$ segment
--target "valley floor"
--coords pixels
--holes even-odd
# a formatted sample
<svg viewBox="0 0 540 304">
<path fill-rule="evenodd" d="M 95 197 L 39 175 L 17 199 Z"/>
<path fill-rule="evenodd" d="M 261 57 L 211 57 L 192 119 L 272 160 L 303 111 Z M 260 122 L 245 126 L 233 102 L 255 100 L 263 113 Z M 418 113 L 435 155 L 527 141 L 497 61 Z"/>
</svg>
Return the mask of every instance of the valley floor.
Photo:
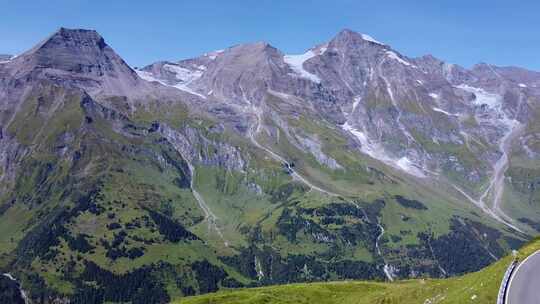
<svg viewBox="0 0 540 304">
<path fill-rule="evenodd" d="M 349 281 L 305 284 L 295 284 L 249 289 L 232 290 L 176 300 L 175 304 L 256 304 L 260 303 L 283 304 L 293 303 L 348 304 L 383 304 L 404 304 L 415 303 L 434 304 L 438 303 L 453 304 L 471 303 L 486 304 L 496 303 L 499 287 L 507 267 L 512 262 L 512 257 L 508 256 L 480 271 L 455 278 L 443 279 L 425 279 L 401 281 L 390 283 Z M 523 259 L 540 248 L 540 237 L 519 250 L 519 259 Z"/>
</svg>

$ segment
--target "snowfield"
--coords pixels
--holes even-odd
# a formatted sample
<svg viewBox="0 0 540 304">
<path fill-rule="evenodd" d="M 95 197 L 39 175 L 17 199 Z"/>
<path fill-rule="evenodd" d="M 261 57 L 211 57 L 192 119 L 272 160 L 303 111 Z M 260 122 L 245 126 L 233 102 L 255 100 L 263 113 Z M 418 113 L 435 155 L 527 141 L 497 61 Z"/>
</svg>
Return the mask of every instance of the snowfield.
<svg viewBox="0 0 540 304">
<path fill-rule="evenodd" d="M 304 69 L 303 64 L 308 60 L 318 55 L 311 50 L 310 50 L 305 53 L 300 55 L 285 55 L 284 60 L 299 77 L 305 78 L 312 81 L 316 83 L 320 83 L 321 81 L 317 75 L 313 74 L 308 71 Z"/>
<path fill-rule="evenodd" d="M 357 138 L 361 145 L 360 150 L 361 152 L 390 166 L 398 169 L 414 176 L 422 178 L 426 177 L 423 171 L 415 164 L 411 161 L 405 156 L 397 159 L 388 155 L 388 154 L 379 144 L 371 142 L 364 132 L 361 131 L 346 122 L 346 123 L 342 125 L 342 129 L 352 134 Z"/>
</svg>

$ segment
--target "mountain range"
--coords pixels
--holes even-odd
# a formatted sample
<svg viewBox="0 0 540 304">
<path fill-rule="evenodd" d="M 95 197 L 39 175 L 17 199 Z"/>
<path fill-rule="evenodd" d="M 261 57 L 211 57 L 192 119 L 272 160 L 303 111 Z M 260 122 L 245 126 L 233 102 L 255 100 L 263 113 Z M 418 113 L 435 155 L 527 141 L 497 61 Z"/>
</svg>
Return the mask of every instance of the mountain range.
<svg viewBox="0 0 540 304">
<path fill-rule="evenodd" d="M 107 302 L 162 303 L 181 297 L 235 287 L 348 279 L 391 280 L 422 277 L 446 277 L 475 271 L 504 256 L 540 231 L 540 134 L 540 73 L 516 67 L 499 67 L 483 63 L 468 69 L 428 55 L 412 59 L 367 35 L 344 29 L 328 42 L 316 46 L 299 55 L 289 55 L 264 42 L 238 45 L 177 62 L 160 61 L 141 68 L 131 68 L 96 31 L 62 28 L 19 56 L 0 55 L 0 230 L 0 270 L 19 281 L 26 294 L 34 303 L 98 303 Z"/>
</svg>

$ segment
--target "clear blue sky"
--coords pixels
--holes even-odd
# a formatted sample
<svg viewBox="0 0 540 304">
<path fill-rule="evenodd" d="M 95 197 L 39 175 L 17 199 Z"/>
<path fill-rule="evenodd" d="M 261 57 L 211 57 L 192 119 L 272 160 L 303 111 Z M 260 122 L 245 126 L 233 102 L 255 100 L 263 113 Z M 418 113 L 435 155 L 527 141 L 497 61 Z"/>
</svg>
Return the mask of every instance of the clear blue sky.
<svg viewBox="0 0 540 304">
<path fill-rule="evenodd" d="M 286 53 L 299 53 L 315 44 L 327 41 L 343 28 L 347 28 L 368 34 L 392 46 L 405 55 L 416 56 L 430 53 L 439 58 L 468 67 L 479 62 L 486 62 L 498 65 L 516 65 L 540 71 L 540 1 L 534 0 L 505 1 L 495 0 L 427 0 L 423 1 L 361 0 L 236 0 L 147 1 L 103 0 L 46 0 L 24 1 L 0 0 L 0 53 L 19 53 L 29 48 L 61 26 L 72 28 L 90 28 L 98 30 L 111 46 L 132 65 L 139 66 L 159 60 L 174 60 L 192 57 L 211 50 L 220 49 L 239 43 L 265 40 Z"/>
</svg>

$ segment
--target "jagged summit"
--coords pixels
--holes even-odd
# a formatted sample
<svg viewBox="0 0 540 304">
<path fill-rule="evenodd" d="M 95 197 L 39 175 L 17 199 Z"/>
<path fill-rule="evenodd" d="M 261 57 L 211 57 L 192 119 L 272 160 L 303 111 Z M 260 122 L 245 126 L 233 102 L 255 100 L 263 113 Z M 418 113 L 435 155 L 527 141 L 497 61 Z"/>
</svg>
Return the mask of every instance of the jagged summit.
<svg viewBox="0 0 540 304">
<path fill-rule="evenodd" d="M 261 60 L 265 60 L 272 57 L 278 57 L 284 55 L 278 49 L 266 42 L 256 42 L 254 43 L 250 43 L 237 45 L 223 51 L 221 57 L 243 61 Z"/>
<path fill-rule="evenodd" d="M 108 46 L 103 37 L 93 30 L 60 28 L 60 29 L 28 51 L 20 56 L 22 62 L 29 63 L 38 68 L 50 68 L 72 72 L 91 74 L 98 76 L 114 69 L 113 65 L 124 65 L 128 70 L 129 68 L 126 63 Z"/>
<path fill-rule="evenodd" d="M 331 39 L 330 43 L 336 46 L 356 46 L 360 44 L 365 44 L 381 46 L 385 46 L 387 45 L 377 40 L 370 35 L 356 32 L 349 29 L 343 29 L 332 39 Z"/>
<path fill-rule="evenodd" d="M 80 29 L 74 29 L 60 28 L 55 32 L 26 52 L 23 55 L 27 56 L 33 54 L 46 52 L 52 50 L 60 50 L 64 48 L 77 49 L 88 49 L 94 48 L 101 51 L 105 49 L 107 45 L 103 37 L 94 30 Z"/>
<path fill-rule="evenodd" d="M 257 41 L 257 42 L 241 44 L 231 47 L 231 49 L 237 48 L 239 47 L 257 50 L 277 50 L 276 48 L 269 43 L 265 41 Z"/>
<path fill-rule="evenodd" d="M 69 44 L 74 45 L 95 46 L 100 49 L 104 49 L 107 45 L 104 39 L 97 31 L 89 29 L 70 29 L 62 27 L 46 39 L 43 43 L 43 47 L 44 46 L 50 43 Z"/>
<path fill-rule="evenodd" d="M 349 39 L 363 39 L 363 34 L 360 33 L 352 30 L 350 29 L 342 29 L 342 30 L 338 32 L 334 38 L 335 39 L 344 39 L 342 40 Z"/>
<path fill-rule="evenodd" d="M 36 80 L 43 79 L 65 85 L 70 85 L 84 90 L 94 97 L 101 95 L 115 95 L 131 97 L 139 97 L 151 93 L 147 83 L 142 81 L 131 67 L 108 45 L 103 37 L 95 30 L 61 28 L 26 52 L 8 62 L 7 68 L 12 77 L 21 79 Z"/>
</svg>

